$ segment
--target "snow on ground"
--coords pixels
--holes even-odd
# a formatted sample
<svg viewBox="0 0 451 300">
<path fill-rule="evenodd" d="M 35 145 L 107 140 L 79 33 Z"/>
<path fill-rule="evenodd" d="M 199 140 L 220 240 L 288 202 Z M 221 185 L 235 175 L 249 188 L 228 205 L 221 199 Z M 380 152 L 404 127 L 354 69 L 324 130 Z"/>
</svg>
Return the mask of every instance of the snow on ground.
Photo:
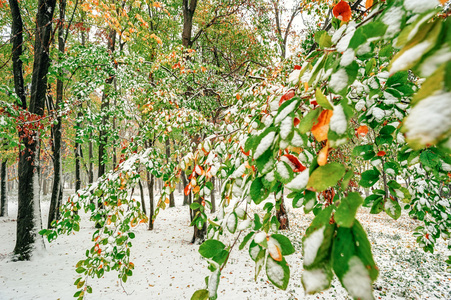
<svg viewBox="0 0 451 300">
<path fill-rule="evenodd" d="M 179 193 L 176 197 L 176 207 L 161 211 L 155 223 L 155 231 L 148 231 L 143 223 L 137 230 L 136 238 L 133 243 L 131 260 L 135 265 L 134 273 L 122 287 L 119 282 L 115 273 L 105 274 L 103 279 L 87 279 L 94 292 L 85 299 L 189 299 L 195 290 L 205 288 L 204 277 L 210 274 L 207 268 L 207 264 L 198 253 L 198 246 L 189 244 L 192 234 L 192 229 L 189 225 L 188 207 L 181 205 L 182 197 Z M 361 209 L 358 218 L 368 232 L 374 255 L 381 273 L 374 285 L 376 299 L 451 299 L 451 275 L 444 272 L 445 266 L 444 261 L 447 254 L 445 242 L 440 243 L 434 255 L 426 254 L 418 248 L 411 234 L 418 223 L 404 216 L 396 222 L 385 215 L 370 215 L 366 209 Z M 72 299 L 76 289 L 73 283 L 78 275 L 75 271 L 75 264 L 84 257 L 85 250 L 92 246 L 90 240 L 95 228 L 84 218 L 79 234 L 63 236 L 50 244 L 46 243 L 47 249 L 28 262 L 10 262 L 7 255 L 12 252 L 15 243 L 17 206 L 16 196 L 12 195 L 9 200 L 9 217 L 0 217 L 0 293 L 0 299 Z M 302 266 L 301 245 L 301 238 L 312 219 L 312 214 L 305 215 L 302 209 L 289 208 L 291 231 L 284 232 L 292 241 L 297 253 L 286 257 L 291 270 L 291 279 L 286 291 L 279 290 L 269 283 L 264 272 L 254 281 L 254 262 L 249 258 L 247 247 L 241 251 L 234 250 L 222 274 L 218 292 L 219 299 L 347 299 L 346 293 L 336 278 L 328 291 L 314 295 L 305 296 L 301 283 Z M 42 202 L 43 220 L 46 220 L 49 204 L 47 197 Z M 226 237 L 222 240 L 227 241 L 231 237 Z"/>
</svg>

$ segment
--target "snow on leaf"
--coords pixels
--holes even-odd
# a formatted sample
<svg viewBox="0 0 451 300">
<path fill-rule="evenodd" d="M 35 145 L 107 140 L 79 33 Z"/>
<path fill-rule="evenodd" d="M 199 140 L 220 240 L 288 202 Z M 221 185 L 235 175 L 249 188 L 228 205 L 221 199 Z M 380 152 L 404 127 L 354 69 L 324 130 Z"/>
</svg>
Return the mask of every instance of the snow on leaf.
<svg viewBox="0 0 451 300">
<path fill-rule="evenodd" d="M 268 257 L 266 263 L 266 273 L 268 277 L 269 280 L 277 287 L 284 290 L 287 288 L 288 283 L 290 275 L 290 271 L 288 265 L 285 260 L 286 259 L 283 259 L 279 262 L 275 260 L 271 257 Z"/>
<path fill-rule="evenodd" d="M 433 9 L 441 3 L 437 0 L 430 0 L 426 1 L 422 0 L 405 0 L 404 3 L 404 7 L 408 10 L 418 14 L 418 13 L 422 13 L 427 11 L 428 10 Z"/>
<path fill-rule="evenodd" d="M 302 274 L 302 282 L 305 292 L 309 294 L 314 294 L 314 293 L 322 291 L 328 288 L 329 288 L 331 280 L 326 271 L 322 269 L 315 269 L 311 270 L 304 270 Z"/>
<path fill-rule="evenodd" d="M 306 169 L 294 177 L 290 182 L 285 185 L 285 187 L 293 191 L 302 191 L 306 186 L 308 182 L 309 178 L 309 170 L 308 168 Z"/>
<path fill-rule="evenodd" d="M 366 300 L 370 300 L 374 299 L 372 292 L 372 281 L 367 270 L 361 260 L 356 255 L 350 258 L 348 265 L 348 271 L 344 275 L 342 281 L 343 284 L 348 291 L 351 296 L 357 299 Z"/>
<path fill-rule="evenodd" d="M 330 88 L 334 91 L 338 93 L 344 89 L 348 86 L 348 77 L 347 73 L 345 69 L 339 69 L 339 70 L 332 74 L 329 84 Z"/>
<path fill-rule="evenodd" d="M 260 232 L 256 234 L 254 238 L 255 243 L 259 244 L 263 242 L 265 240 L 267 236 L 265 232 Z"/>
<path fill-rule="evenodd" d="M 293 119 L 291 116 L 287 116 L 281 123 L 280 128 L 280 135 L 283 140 L 286 140 L 287 138 L 293 130 Z"/>
<path fill-rule="evenodd" d="M 338 106 L 334 106 L 334 112 L 330 120 L 330 124 L 329 125 L 331 130 L 339 134 L 343 134 L 346 132 L 347 126 L 347 121 L 342 105 L 336 105 Z"/>
<path fill-rule="evenodd" d="M 324 237 L 325 226 L 322 226 L 322 227 L 318 229 L 309 235 L 305 240 L 303 244 L 304 248 L 304 266 L 308 266 L 312 264 L 315 260 L 318 251 L 322 243 L 323 243 Z"/>
<path fill-rule="evenodd" d="M 415 62 L 420 59 L 427 50 L 429 50 L 432 44 L 430 40 L 426 40 L 422 42 L 403 52 L 398 56 L 395 57 L 390 69 L 390 75 L 391 75 L 399 71 L 405 70 L 409 68 Z"/>
<path fill-rule="evenodd" d="M 254 154 L 254 159 L 256 159 L 260 157 L 263 153 L 271 147 L 275 137 L 276 133 L 274 130 L 267 132 L 265 136 L 261 139 L 260 143 L 258 144 Z"/>
<path fill-rule="evenodd" d="M 269 239 L 267 243 L 267 248 L 270 255 L 275 261 L 281 261 L 283 257 L 282 255 L 281 248 L 278 242 L 273 238 L 269 238 Z"/>
<path fill-rule="evenodd" d="M 237 226 L 237 216 L 235 212 L 232 212 L 229 216 L 226 224 L 227 228 L 231 233 L 235 233 Z"/>
<path fill-rule="evenodd" d="M 423 147 L 428 144 L 434 144 L 444 137 L 451 130 L 451 93 L 439 93 L 421 100 L 418 104 L 414 106 L 410 113 L 405 120 L 403 130 L 406 134 L 407 141 L 416 149 Z"/>
<path fill-rule="evenodd" d="M 275 118 L 274 123 L 277 124 L 279 123 L 287 117 L 290 113 L 294 111 L 298 104 L 298 100 L 297 99 L 293 99 L 285 102 L 280 107 L 279 111 L 276 117 Z"/>
</svg>

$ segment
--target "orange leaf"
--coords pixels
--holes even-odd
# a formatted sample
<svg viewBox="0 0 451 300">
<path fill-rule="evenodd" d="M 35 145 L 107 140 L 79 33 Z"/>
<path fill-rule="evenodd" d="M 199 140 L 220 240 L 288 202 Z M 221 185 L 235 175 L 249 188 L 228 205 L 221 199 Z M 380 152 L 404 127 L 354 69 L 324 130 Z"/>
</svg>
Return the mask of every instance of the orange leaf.
<svg viewBox="0 0 451 300">
<path fill-rule="evenodd" d="M 449 0 L 439 0 L 442 5 L 444 4 Z"/>
<path fill-rule="evenodd" d="M 274 244 L 270 238 L 268 241 L 268 250 L 271 257 L 276 261 L 282 261 L 283 258 L 282 255 L 280 248 L 275 243 Z"/>
<path fill-rule="evenodd" d="M 330 120 L 333 114 L 333 110 L 323 110 L 318 118 L 318 123 L 314 124 L 311 130 L 313 134 L 317 141 L 322 141 L 327 139 L 327 135 L 329 130 L 329 126 Z"/>
<path fill-rule="evenodd" d="M 334 6 L 333 11 L 334 16 L 338 19 L 344 22 L 348 22 L 351 19 L 352 15 L 351 8 L 348 3 L 348 2 L 341 0 L 338 4 Z"/>
<path fill-rule="evenodd" d="M 193 189 L 193 193 L 197 194 L 200 190 L 200 188 L 201 187 L 197 186 Z"/>
<path fill-rule="evenodd" d="M 379 151 L 377 154 L 377 156 L 381 157 L 385 155 L 387 153 L 384 151 Z"/>
<path fill-rule="evenodd" d="M 365 7 L 367 9 L 368 9 L 373 6 L 373 0 L 366 0 Z"/>
<path fill-rule="evenodd" d="M 317 161 L 319 166 L 324 166 L 327 162 L 329 146 L 329 142 L 327 141 L 326 145 L 319 151 Z"/>
<path fill-rule="evenodd" d="M 169 202 L 170 202 L 168 197 L 167 196 L 164 202 L 167 204 L 169 204 Z"/>
<path fill-rule="evenodd" d="M 290 90 L 282 96 L 279 102 L 279 107 L 284 101 L 289 100 L 293 98 L 295 94 L 294 90 Z"/>
<path fill-rule="evenodd" d="M 186 196 L 190 193 L 191 187 L 191 186 L 189 183 L 184 189 L 184 193 Z"/>
<path fill-rule="evenodd" d="M 357 130 L 357 134 L 360 138 L 360 136 L 363 137 L 367 135 L 368 131 L 368 127 L 365 125 L 361 125 Z"/>
</svg>

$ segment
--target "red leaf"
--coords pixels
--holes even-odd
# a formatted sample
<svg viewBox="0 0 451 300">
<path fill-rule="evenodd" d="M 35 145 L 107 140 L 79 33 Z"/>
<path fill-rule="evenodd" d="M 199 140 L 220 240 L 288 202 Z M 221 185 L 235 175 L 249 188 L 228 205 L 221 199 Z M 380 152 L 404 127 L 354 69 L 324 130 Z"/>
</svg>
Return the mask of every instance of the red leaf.
<svg viewBox="0 0 451 300">
<path fill-rule="evenodd" d="M 301 70 L 301 66 L 297 65 L 295 65 L 294 68 L 294 70 Z"/>
<path fill-rule="evenodd" d="M 351 19 L 352 15 L 351 8 L 348 3 L 348 2 L 341 0 L 338 4 L 334 6 L 333 11 L 334 16 L 338 19 L 344 22 L 348 22 Z"/>
<path fill-rule="evenodd" d="M 377 156 L 381 157 L 386 155 L 386 152 L 384 151 L 379 151 L 377 154 Z"/>
<path fill-rule="evenodd" d="M 295 94 L 294 90 L 290 90 L 282 96 L 279 102 L 279 107 L 284 101 L 289 100 L 293 98 Z"/>
<path fill-rule="evenodd" d="M 289 154 L 285 154 L 287 155 L 283 155 L 284 158 L 285 156 L 294 167 L 293 170 L 295 172 L 301 172 L 305 170 L 306 168 L 307 167 L 303 166 L 296 156 Z"/>
<path fill-rule="evenodd" d="M 293 121 L 293 123 L 294 127 L 298 126 L 300 122 L 300 119 L 296 117 L 295 117 Z"/>
<path fill-rule="evenodd" d="M 191 185 L 189 183 L 184 189 L 184 193 L 187 197 L 191 189 Z"/>
</svg>

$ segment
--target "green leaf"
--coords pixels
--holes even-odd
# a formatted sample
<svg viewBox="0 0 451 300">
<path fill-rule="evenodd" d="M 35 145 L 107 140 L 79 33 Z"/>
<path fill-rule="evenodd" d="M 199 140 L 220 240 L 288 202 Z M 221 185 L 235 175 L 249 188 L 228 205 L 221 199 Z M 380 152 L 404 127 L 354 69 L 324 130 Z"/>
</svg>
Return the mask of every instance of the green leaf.
<svg viewBox="0 0 451 300">
<path fill-rule="evenodd" d="M 373 168 L 362 173 L 361 176 L 360 185 L 367 188 L 372 187 L 379 179 L 380 173 L 377 169 Z"/>
<path fill-rule="evenodd" d="M 239 246 L 239 250 L 242 250 L 248 242 L 253 236 L 255 233 L 256 232 L 252 231 L 250 232 L 245 236 L 243 240 Z"/>
<path fill-rule="evenodd" d="M 348 170 L 350 171 L 347 171 L 343 178 L 342 183 L 341 181 L 341 186 L 342 190 L 346 190 L 348 187 L 350 181 L 354 176 L 354 171 L 352 170 Z"/>
<path fill-rule="evenodd" d="M 317 108 L 308 112 L 307 115 L 302 118 L 300 123 L 299 126 L 299 130 L 301 134 L 304 134 L 311 130 L 312 127 L 314 123 L 318 118 L 319 114 L 320 116 L 321 108 Z"/>
<path fill-rule="evenodd" d="M 335 213 L 334 218 L 337 224 L 342 227 L 350 227 L 353 225 L 356 213 L 359 206 L 363 203 L 363 199 L 361 197 L 359 193 L 354 192 L 350 192 L 347 197 L 342 200 Z"/>
<path fill-rule="evenodd" d="M 78 267 L 76 270 L 76 272 L 80 274 L 80 273 L 84 273 L 86 270 L 86 269 L 82 267 Z"/>
<path fill-rule="evenodd" d="M 209 294 L 208 290 L 204 289 L 200 289 L 202 290 L 198 290 L 192 295 L 191 300 L 208 300 L 209 298 Z"/>
<path fill-rule="evenodd" d="M 376 21 L 374 22 L 370 22 L 367 24 L 358 28 L 355 32 L 349 43 L 349 48 L 356 49 L 361 45 L 367 42 L 369 39 L 383 36 L 387 28 L 387 25 L 386 25 L 380 21 Z"/>
<path fill-rule="evenodd" d="M 259 204 L 269 196 L 269 192 L 264 186 L 262 182 L 262 178 L 261 177 L 257 177 L 252 183 L 250 189 L 250 195 L 252 200 L 257 204 Z"/>
<path fill-rule="evenodd" d="M 234 212 L 232 212 L 227 219 L 226 226 L 230 233 L 235 233 L 237 226 L 238 222 L 238 218 L 236 213 Z"/>
<path fill-rule="evenodd" d="M 354 156 L 362 156 L 363 159 L 368 160 L 374 157 L 375 155 L 375 153 L 373 149 L 373 145 L 362 145 L 354 147 L 353 152 L 352 152 Z"/>
<path fill-rule="evenodd" d="M 77 232 L 80 230 L 79 224 L 77 223 L 73 223 L 73 230 Z"/>
<path fill-rule="evenodd" d="M 280 244 L 281 248 L 282 255 L 289 255 L 294 253 L 295 251 L 294 247 L 293 247 L 291 242 L 286 236 L 279 234 L 272 234 L 271 237 L 275 239 Z"/>
<path fill-rule="evenodd" d="M 320 292 L 329 288 L 333 277 L 332 269 L 329 261 L 326 261 L 323 266 L 318 268 L 312 269 L 304 270 L 302 274 L 302 282 L 304 289 L 307 294 L 314 294 Z"/>
<path fill-rule="evenodd" d="M 401 215 L 401 207 L 398 202 L 388 197 L 384 207 L 386 213 L 395 220 L 397 220 Z"/>
<path fill-rule="evenodd" d="M 290 276 L 290 270 L 287 263 L 283 257 L 282 261 L 278 261 L 274 260 L 271 256 L 268 256 L 266 263 L 266 273 L 269 280 L 277 287 L 283 290 L 287 288 Z"/>
<path fill-rule="evenodd" d="M 315 94 L 316 100 L 318 104 L 319 105 L 324 108 L 329 110 L 333 110 L 333 107 L 324 95 L 320 89 L 321 88 L 317 88 Z"/>
<path fill-rule="evenodd" d="M 190 206 L 190 207 L 192 210 L 196 210 L 200 208 L 200 206 L 202 206 L 201 204 L 197 202 L 193 202 Z"/>
<path fill-rule="evenodd" d="M 217 240 L 210 239 L 201 244 L 199 248 L 199 252 L 203 257 L 208 258 L 212 258 L 218 254 L 223 250 L 224 250 L 225 246 L 223 243 Z"/>
<path fill-rule="evenodd" d="M 283 161 L 279 161 L 276 166 L 275 173 L 275 175 L 276 179 L 285 184 L 286 184 L 292 180 L 294 176 L 294 173 L 292 169 L 287 163 Z"/>
<path fill-rule="evenodd" d="M 434 168 L 437 166 L 440 161 L 440 157 L 435 153 L 429 150 L 424 150 L 420 155 L 420 162 L 425 166 L 433 169 Z"/>
<path fill-rule="evenodd" d="M 375 199 L 375 201 L 374 201 L 370 211 L 371 214 L 377 214 L 384 210 L 384 198 L 382 197 Z"/>
<path fill-rule="evenodd" d="M 307 188 L 311 188 L 319 192 L 323 191 L 327 189 L 332 186 L 336 185 L 339 180 L 344 176 L 345 172 L 345 167 L 339 163 L 334 162 L 318 167 L 310 176 L 307 186 Z"/>
</svg>

